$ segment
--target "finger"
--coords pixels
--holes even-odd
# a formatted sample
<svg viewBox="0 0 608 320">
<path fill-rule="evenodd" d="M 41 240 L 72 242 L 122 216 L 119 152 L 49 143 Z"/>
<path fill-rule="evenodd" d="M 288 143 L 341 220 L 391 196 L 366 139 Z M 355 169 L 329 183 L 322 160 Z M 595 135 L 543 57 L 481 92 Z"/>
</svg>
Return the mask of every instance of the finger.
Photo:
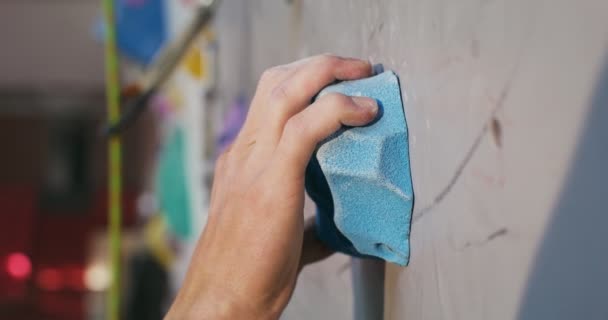
<svg viewBox="0 0 608 320">
<path fill-rule="evenodd" d="M 306 62 L 308 59 L 303 59 L 288 64 L 275 66 L 265 70 L 260 76 L 255 94 L 251 102 L 249 110 L 245 122 L 241 131 L 235 140 L 237 145 L 240 145 L 243 136 L 247 137 L 257 130 L 261 127 L 265 126 L 264 119 L 268 118 L 268 112 L 264 110 L 268 109 L 266 100 L 272 90 L 272 89 L 289 77 L 297 70 L 298 66 Z"/>
<path fill-rule="evenodd" d="M 317 235 L 315 227 L 315 218 L 313 217 L 306 220 L 304 229 L 303 240 L 299 269 L 300 270 L 306 265 L 320 261 L 328 257 L 334 253 L 334 251 L 321 242 Z"/>
<path fill-rule="evenodd" d="M 368 124 L 376 118 L 378 111 L 377 102 L 373 99 L 365 97 L 351 97 L 336 93 L 330 93 L 320 98 L 306 109 L 289 120 L 285 127 L 276 151 L 273 165 L 279 167 L 279 172 L 294 173 L 298 176 L 303 173 L 317 144 L 338 130 L 342 125 L 351 126 L 362 126 Z"/>
<path fill-rule="evenodd" d="M 284 81 L 291 76 L 298 70 L 300 66 L 304 65 L 310 62 L 315 57 L 311 57 L 303 59 L 287 64 L 275 66 L 265 70 L 260 76 L 254 97 L 252 101 L 252 110 L 256 114 L 251 114 L 248 116 L 248 120 L 255 120 L 256 116 L 264 116 L 264 110 L 268 108 L 267 100 L 273 88 L 275 88 Z"/>
<path fill-rule="evenodd" d="M 281 136 L 285 124 L 289 118 L 309 105 L 312 99 L 321 89 L 337 80 L 348 80 L 371 76 L 372 68 L 369 62 L 357 59 L 339 57 L 328 54 L 324 54 L 300 60 L 287 65 L 274 67 L 263 73 L 253 103 L 242 131 L 237 138 L 237 144 L 242 145 L 242 137 L 251 135 L 257 132 L 262 143 L 256 146 L 256 153 L 265 154 L 274 151 Z"/>
<path fill-rule="evenodd" d="M 356 59 L 339 57 L 327 54 L 313 57 L 299 64 L 293 73 L 273 89 L 270 95 L 271 114 L 275 115 L 280 130 L 290 117 L 298 113 L 308 106 L 315 95 L 322 89 L 328 85 L 338 80 L 352 80 L 370 76 L 372 72 L 371 64 L 367 61 Z"/>
<path fill-rule="evenodd" d="M 277 87 L 287 79 L 291 77 L 304 67 L 311 68 L 317 68 L 326 66 L 334 61 L 335 62 L 354 63 L 356 68 L 363 68 L 363 75 L 358 77 L 356 73 L 349 76 L 348 72 L 352 72 L 347 69 L 345 75 L 343 70 L 337 70 L 336 75 L 332 81 L 354 79 L 367 76 L 367 65 L 371 66 L 369 62 L 353 58 L 341 57 L 330 54 L 323 54 L 309 57 L 292 62 L 288 64 L 276 66 L 268 69 L 263 72 L 260 79 L 256 93 L 271 93 L 267 91 Z M 361 71 L 357 70 L 354 72 L 357 73 Z M 313 95 L 317 93 L 314 91 Z"/>
</svg>

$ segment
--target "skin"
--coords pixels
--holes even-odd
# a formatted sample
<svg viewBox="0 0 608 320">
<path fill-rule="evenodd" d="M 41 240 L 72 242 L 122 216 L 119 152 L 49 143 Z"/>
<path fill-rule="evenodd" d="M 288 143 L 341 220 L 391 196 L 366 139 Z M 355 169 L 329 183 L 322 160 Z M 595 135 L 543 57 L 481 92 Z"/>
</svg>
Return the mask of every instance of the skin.
<svg viewBox="0 0 608 320">
<path fill-rule="evenodd" d="M 317 144 L 343 126 L 364 126 L 376 118 L 378 107 L 373 99 L 362 97 L 350 97 L 335 93 L 325 95 L 311 104 L 312 98 L 324 87 L 338 80 L 352 80 L 370 76 L 373 70 L 368 62 L 325 54 L 266 70 L 261 77 L 244 126 L 233 144 L 218 160 L 213 183 L 208 222 L 199 240 L 183 285 L 165 319 L 278 319 L 290 299 L 299 273 L 303 266 L 328 256 L 331 252 L 317 240 L 311 222 L 308 228 L 303 218 L 305 169 Z"/>
</svg>

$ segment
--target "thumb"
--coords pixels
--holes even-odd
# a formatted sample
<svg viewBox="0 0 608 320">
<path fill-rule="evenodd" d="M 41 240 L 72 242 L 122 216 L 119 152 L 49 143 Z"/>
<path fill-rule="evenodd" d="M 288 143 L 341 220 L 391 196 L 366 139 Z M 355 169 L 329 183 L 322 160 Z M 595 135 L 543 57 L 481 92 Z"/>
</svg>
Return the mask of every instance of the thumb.
<svg viewBox="0 0 608 320">
<path fill-rule="evenodd" d="M 334 253 L 334 251 L 321 242 L 321 241 L 317 236 L 315 228 L 315 218 L 311 217 L 305 221 L 304 231 L 303 238 L 303 242 L 300 261 L 299 268 L 300 271 L 306 265 L 320 261 L 328 257 Z"/>
</svg>

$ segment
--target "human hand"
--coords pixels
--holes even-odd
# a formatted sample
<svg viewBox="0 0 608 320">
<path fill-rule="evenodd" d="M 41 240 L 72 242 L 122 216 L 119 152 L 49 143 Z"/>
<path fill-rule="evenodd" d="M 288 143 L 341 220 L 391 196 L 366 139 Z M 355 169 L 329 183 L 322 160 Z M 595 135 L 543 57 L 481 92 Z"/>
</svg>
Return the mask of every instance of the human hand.
<svg viewBox="0 0 608 320">
<path fill-rule="evenodd" d="M 233 144 L 217 161 L 207 224 L 199 240 L 183 285 L 166 319 L 277 319 L 289 301 L 299 272 L 303 265 L 328 255 L 329 251 L 319 244 L 312 228 L 307 228 L 305 236 L 303 214 L 305 169 L 318 143 L 343 126 L 363 126 L 375 119 L 378 107 L 373 99 L 362 97 L 349 97 L 336 93 L 324 95 L 311 104 L 312 99 L 321 89 L 337 80 L 350 80 L 371 76 L 372 66 L 366 61 L 326 55 L 320 55 L 269 69 L 261 77 L 244 126 Z"/>
</svg>

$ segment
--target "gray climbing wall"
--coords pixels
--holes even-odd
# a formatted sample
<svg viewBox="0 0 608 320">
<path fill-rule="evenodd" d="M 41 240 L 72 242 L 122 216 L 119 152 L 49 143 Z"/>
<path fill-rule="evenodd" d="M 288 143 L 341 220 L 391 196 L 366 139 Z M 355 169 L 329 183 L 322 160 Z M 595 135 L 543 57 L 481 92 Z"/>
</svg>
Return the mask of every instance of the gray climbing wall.
<svg viewBox="0 0 608 320">
<path fill-rule="evenodd" d="M 250 55 L 224 59 L 220 68 L 226 91 L 237 87 L 251 94 L 260 73 L 268 67 L 323 52 L 367 58 L 399 73 L 410 132 L 411 159 L 416 198 L 412 236 L 412 260 L 408 268 L 387 264 L 384 282 L 384 319 L 515 319 L 572 318 L 607 319 L 608 243 L 599 227 L 608 224 L 608 209 L 601 207 L 607 195 L 608 163 L 608 81 L 602 70 L 608 62 L 608 1 L 472 0 L 388 0 L 380 1 L 346 0 L 319 1 L 305 0 L 226 0 L 219 14 L 220 54 L 238 42 Z M 351 319 L 355 315 L 352 290 L 350 261 L 341 255 L 305 270 L 283 319 Z M 239 34 L 244 43 L 225 34 Z"/>
</svg>

